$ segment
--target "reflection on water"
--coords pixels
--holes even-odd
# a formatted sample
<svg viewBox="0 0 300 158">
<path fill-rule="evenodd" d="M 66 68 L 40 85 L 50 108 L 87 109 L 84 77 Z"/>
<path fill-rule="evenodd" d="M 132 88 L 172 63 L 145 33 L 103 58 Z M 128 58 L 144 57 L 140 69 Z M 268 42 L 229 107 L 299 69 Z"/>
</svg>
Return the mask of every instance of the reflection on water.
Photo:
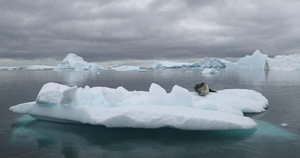
<svg viewBox="0 0 300 158">
<path fill-rule="evenodd" d="M 244 81 L 255 84 L 259 84 L 264 85 L 265 83 L 272 82 L 272 84 L 287 84 L 285 83 L 292 84 L 300 84 L 299 80 L 300 76 L 300 75 L 299 71 L 274 71 L 254 70 L 247 70 L 249 71 L 241 70 L 225 70 L 225 72 L 227 76 L 231 76 L 237 80 L 242 81 Z"/>
<path fill-rule="evenodd" d="M 99 71 L 83 71 L 85 70 L 80 71 L 60 70 L 61 71 L 56 71 L 63 79 L 66 84 L 70 86 L 74 86 L 79 85 L 84 82 L 88 81 L 89 79 L 97 77 L 98 74 L 99 76 L 101 72 Z"/>
<path fill-rule="evenodd" d="M 250 130 L 215 131 L 187 131 L 167 128 L 153 129 L 112 128 L 107 128 L 103 126 L 99 126 L 76 124 L 68 124 L 49 122 L 36 120 L 27 115 L 23 115 L 13 126 L 13 131 L 11 137 L 10 143 L 17 145 L 24 146 L 28 145 L 35 146 L 40 150 L 59 150 L 59 152 L 67 157 L 77 157 L 81 155 L 91 154 L 91 153 L 110 156 L 118 156 L 127 152 L 127 156 L 132 156 L 138 154 L 151 157 L 171 154 L 174 156 L 179 156 L 183 153 L 205 153 L 221 149 L 223 150 L 230 146 L 234 146 L 239 144 L 240 148 L 249 148 L 246 144 L 240 143 L 247 139 L 266 139 L 266 137 L 274 137 L 291 138 L 298 137 L 297 135 L 287 132 L 277 127 L 262 121 L 258 121 L 258 128 Z"/>
</svg>

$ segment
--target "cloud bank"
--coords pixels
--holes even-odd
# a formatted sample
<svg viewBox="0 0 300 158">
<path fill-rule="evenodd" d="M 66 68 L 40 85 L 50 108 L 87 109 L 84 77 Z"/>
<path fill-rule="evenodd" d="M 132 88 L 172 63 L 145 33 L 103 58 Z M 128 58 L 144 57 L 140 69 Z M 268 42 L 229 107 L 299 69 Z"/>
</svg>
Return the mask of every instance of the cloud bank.
<svg viewBox="0 0 300 158">
<path fill-rule="evenodd" d="M 33 1 L 16 0 L 14 1 L 0 1 L 0 58 L 21 59 L 32 60 L 42 58 L 50 58 L 61 60 L 69 53 L 78 54 L 88 61 L 96 61 L 100 62 L 113 60 L 132 59 L 136 60 L 198 58 L 209 57 L 241 57 L 247 54 L 251 54 L 257 49 L 269 55 L 300 53 L 300 20 L 300 12 L 298 8 L 300 1 L 292 0 L 268 0 L 264 1 L 252 0 L 241 1 L 237 0 L 228 1 L 208 0 L 137 0 L 55 0 L 49 1 L 45 0 Z"/>
</svg>

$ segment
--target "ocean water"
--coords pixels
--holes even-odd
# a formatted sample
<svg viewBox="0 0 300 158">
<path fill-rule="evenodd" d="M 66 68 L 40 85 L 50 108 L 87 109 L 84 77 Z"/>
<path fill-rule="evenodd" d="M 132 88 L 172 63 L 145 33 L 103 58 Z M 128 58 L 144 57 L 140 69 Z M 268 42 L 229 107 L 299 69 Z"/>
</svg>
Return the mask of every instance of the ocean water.
<svg viewBox="0 0 300 158">
<path fill-rule="evenodd" d="M 200 69 L 173 69 L 171 70 L 156 70 L 148 72 L 128 72 L 106 71 L 91 72 L 87 71 L 66 71 L 62 72 L 48 71 L 0 71 L 0 157 L 6 158 L 11 157 L 41 157 L 45 158 L 50 157 L 150 157 L 208 157 L 212 158 L 227 157 L 235 158 L 246 157 L 266 157 L 279 158 L 286 157 L 293 158 L 299 157 L 300 153 L 300 71 L 271 71 L 267 72 L 258 70 L 236 71 L 220 70 L 220 74 L 208 75 L 200 74 Z M 157 83 L 169 92 L 174 85 L 179 85 L 191 91 L 196 83 L 205 82 L 214 90 L 229 89 L 233 88 L 252 89 L 262 93 L 269 101 L 269 107 L 266 112 L 258 114 L 246 114 L 257 122 L 257 128 L 250 130 L 218 131 L 187 131 L 169 128 L 151 129 L 116 128 L 107 128 L 103 126 L 58 123 L 36 120 L 27 115 L 13 113 L 7 109 L 14 105 L 35 100 L 40 88 L 47 82 L 55 82 L 72 86 L 102 86 L 114 88 L 122 86 L 129 90 L 148 90 L 151 83 Z"/>
</svg>

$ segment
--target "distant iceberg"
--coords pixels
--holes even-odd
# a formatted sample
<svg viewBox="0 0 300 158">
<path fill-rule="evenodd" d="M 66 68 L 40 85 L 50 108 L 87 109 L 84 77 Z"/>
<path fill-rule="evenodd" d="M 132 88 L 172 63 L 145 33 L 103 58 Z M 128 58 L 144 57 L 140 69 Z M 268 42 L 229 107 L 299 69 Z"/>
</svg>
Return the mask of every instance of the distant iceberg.
<svg viewBox="0 0 300 158">
<path fill-rule="evenodd" d="M 300 54 L 295 54 L 293 55 L 278 55 L 273 58 L 268 58 L 267 60 L 269 67 L 270 70 L 300 70 Z"/>
<path fill-rule="evenodd" d="M 29 65 L 31 66 L 27 66 L 22 69 L 26 70 L 52 70 L 56 67 L 55 66 L 45 65 Z"/>
<path fill-rule="evenodd" d="M 249 70 L 259 69 L 264 70 L 262 69 L 269 70 L 300 70 L 300 54 L 288 55 L 278 55 L 273 58 L 269 57 L 268 56 L 268 55 L 263 54 L 258 50 L 257 50 L 250 56 L 246 55 L 245 57 L 241 58 L 236 62 L 232 63 L 226 63 L 227 70 L 228 69 L 251 69 Z"/>
<path fill-rule="evenodd" d="M 220 60 L 216 58 L 205 58 L 204 60 L 204 64 L 200 67 L 205 68 L 226 68 L 226 65 Z"/>
<path fill-rule="evenodd" d="M 48 65 L 47 65 L 28 65 L 30 66 L 18 67 L 0 67 L 0 71 L 3 70 L 8 70 L 6 71 L 11 70 L 52 70 L 56 67 Z"/>
<path fill-rule="evenodd" d="M 53 70 L 61 70 L 65 69 L 78 70 L 96 70 L 107 69 L 105 68 L 100 66 L 94 63 L 89 63 L 83 60 L 83 58 L 72 53 L 69 53 L 62 61 L 61 63 L 57 65 L 57 67 Z"/>
<path fill-rule="evenodd" d="M 245 57 L 241 58 L 236 62 L 234 63 L 227 63 L 226 68 L 229 69 L 252 69 L 250 70 L 257 69 L 263 69 L 265 68 L 266 60 L 268 59 L 268 55 L 266 55 L 262 54 L 259 50 L 256 50 L 251 56 L 247 55 Z"/>
<path fill-rule="evenodd" d="M 195 62 L 191 63 L 185 62 L 180 62 L 164 61 L 155 61 L 153 65 L 153 69 L 169 69 L 184 68 L 199 68 L 201 66 L 200 62 Z"/>
<path fill-rule="evenodd" d="M 121 71 L 137 71 L 142 72 L 149 71 L 151 70 L 144 69 L 139 66 L 115 66 L 111 68 L 112 70 Z"/>
<path fill-rule="evenodd" d="M 96 125 L 103 125 L 107 127 L 155 128 L 169 127 L 187 130 L 220 130 L 243 129 L 253 129 L 256 125 L 255 121 L 243 115 L 244 112 L 255 113 L 263 112 L 267 106 L 268 100 L 262 95 L 256 91 L 243 89 L 233 89 L 221 90 L 216 93 L 211 93 L 204 97 L 199 96 L 196 92 L 190 92 L 185 88 L 175 85 L 169 94 L 159 85 L 152 83 L 148 91 L 129 91 L 122 87 L 115 88 L 101 87 L 95 87 L 91 88 L 87 86 L 82 88 L 76 86 L 72 87 L 55 83 L 47 83 L 41 89 L 35 101 L 21 104 L 10 107 L 11 111 L 19 113 L 28 114 L 34 117 L 44 120 L 73 123 L 80 123 Z"/>
</svg>

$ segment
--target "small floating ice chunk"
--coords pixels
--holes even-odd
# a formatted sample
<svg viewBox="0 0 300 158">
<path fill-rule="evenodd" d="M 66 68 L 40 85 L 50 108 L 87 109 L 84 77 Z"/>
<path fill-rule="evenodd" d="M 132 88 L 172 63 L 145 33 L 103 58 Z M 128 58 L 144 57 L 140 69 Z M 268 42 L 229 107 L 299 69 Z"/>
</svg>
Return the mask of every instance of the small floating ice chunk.
<svg viewBox="0 0 300 158">
<path fill-rule="evenodd" d="M 283 127 L 289 125 L 286 123 L 281 123 L 281 127 L 282 125 Z"/>
</svg>

